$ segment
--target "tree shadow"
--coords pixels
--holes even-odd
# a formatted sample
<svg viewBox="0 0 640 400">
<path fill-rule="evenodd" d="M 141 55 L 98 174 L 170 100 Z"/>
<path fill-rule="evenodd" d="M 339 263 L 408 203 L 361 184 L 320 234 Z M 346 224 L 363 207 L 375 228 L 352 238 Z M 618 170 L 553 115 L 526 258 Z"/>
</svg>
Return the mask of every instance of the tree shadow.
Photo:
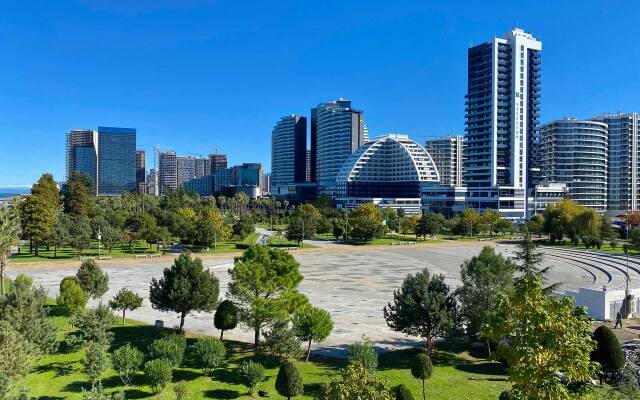
<svg viewBox="0 0 640 400">
<path fill-rule="evenodd" d="M 204 394 L 207 398 L 218 399 L 234 399 L 240 397 L 242 394 L 237 391 L 225 389 L 215 389 L 213 390 L 209 390 L 204 392 Z"/>
<path fill-rule="evenodd" d="M 212 380 L 237 385 L 241 384 L 240 379 L 238 375 L 236 370 L 225 368 L 217 369 L 210 375 Z"/>
<path fill-rule="evenodd" d="M 124 390 L 125 398 L 128 399 L 138 399 L 151 397 L 154 395 L 149 393 L 148 393 L 136 388 L 132 388 L 130 389 L 126 389 Z"/>
<path fill-rule="evenodd" d="M 319 383 L 310 383 L 308 384 L 304 384 L 304 389 L 303 393 L 307 396 L 311 396 L 315 398 L 316 395 L 320 394 L 323 384 Z"/>
<path fill-rule="evenodd" d="M 88 382 L 82 381 L 73 381 L 66 385 L 63 390 L 67 392 L 75 392 L 77 393 L 81 392 L 83 388 L 87 390 L 91 389 L 90 388 L 90 384 Z"/>
<path fill-rule="evenodd" d="M 55 396 L 40 396 L 34 399 L 39 400 L 61 400 L 65 399 L 65 397 Z"/>
<path fill-rule="evenodd" d="M 187 369 L 174 369 L 173 374 L 173 380 L 174 382 L 185 381 L 191 381 L 201 377 L 205 375 L 204 374 Z"/>
<path fill-rule="evenodd" d="M 35 367 L 34 372 L 37 373 L 43 373 L 51 371 L 55 371 L 55 377 L 59 377 L 71 374 L 74 370 L 72 362 L 54 362 L 48 364 L 42 365 Z"/>
</svg>

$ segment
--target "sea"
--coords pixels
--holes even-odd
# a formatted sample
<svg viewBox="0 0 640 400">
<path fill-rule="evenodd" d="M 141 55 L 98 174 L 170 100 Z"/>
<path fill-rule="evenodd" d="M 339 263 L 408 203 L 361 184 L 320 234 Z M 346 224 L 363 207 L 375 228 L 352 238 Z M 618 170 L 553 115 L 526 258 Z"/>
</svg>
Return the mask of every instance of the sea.
<svg viewBox="0 0 640 400">
<path fill-rule="evenodd" d="M 30 193 L 30 187 L 0 187 L 0 199 L 9 199 L 16 196 Z"/>
</svg>

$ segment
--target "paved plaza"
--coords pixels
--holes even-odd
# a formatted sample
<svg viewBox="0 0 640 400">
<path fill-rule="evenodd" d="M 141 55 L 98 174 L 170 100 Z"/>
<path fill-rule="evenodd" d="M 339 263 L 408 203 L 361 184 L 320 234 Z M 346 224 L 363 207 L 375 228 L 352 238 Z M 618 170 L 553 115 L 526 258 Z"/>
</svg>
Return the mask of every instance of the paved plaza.
<svg viewBox="0 0 640 400">
<path fill-rule="evenodd" d="M 485 243 L 446 243 L 423 246 L 393 246 L 381 248 L 353 247 L 326 248 L 293 254 L 300 263 L 304 279 L 300 285 L 300 291 L 309 297 L 311 303 L 329 311 L 334 321 L 334 330 L 328 339 L 316 347 L 316 351 L 333 353 L 343 347 L 366 336 L 383 348 L 414 344 L 418 340 L 393 331 L 388 328 L 384 319 L 382 309 L 392 298 L 393 290 L 399 287 L 407 274 L 416 272 L 426 267 L 433 273 L 444 274 L 448 283 L 454 287 L 460 284 L 460 265 L 466 260 L 477 254 Z M 624 257 L 587 254 L 581 251 L 570 251 L 545 249 L 545 265 L 553 266 L 548 280 L 562 283 L 564 289 L 581 287 L 622 286 L 626 281 Z M 177 314 L 154 311 L 148 301 L 149 283 L 152 277 L 161 277 L 163 268 L 170 266 L 169 261 L 128 264 L 125 259 L 120 266 L 112 264 L 104 267 L 110 278 L 110 291 L 103 297 L 103 301 L 110 299 L 123 287 L 127 287 L 145 298 L 144 307 L 126 315 L 130 318 L 150 323 L 158 319 L 163 320 L 168 327 L 178 325 Z M 21 272 L 31 276 L 36 284 L 45 287 L 51 297 L 57 296 L 59 282 L 64 277 L 74 274 L 77 267 L 58 267 L 38 269 L 21 269 L 20 264 L 14 264 L 9 271 L 11 278 Z M 185 327 L 186 331 L 216 335 L 220 333 L 213 327 L 213 316 L 208 313 L 196 313 L 187 317 Z M 205 259 L 204 263 L 220 280 L 223 297 L 229 280 L 227 271 L 233 265 L 230 257 L 226 259 Z M 241 328 L 224 334 L 226 338 L 251 342 L 253 334 Z M 632 282 L 640 282 L 640 265 L 633 259 L 631 272 Z M 511 255 L 516 246 L 497 243 L 497 251 Z"/>
</svg>

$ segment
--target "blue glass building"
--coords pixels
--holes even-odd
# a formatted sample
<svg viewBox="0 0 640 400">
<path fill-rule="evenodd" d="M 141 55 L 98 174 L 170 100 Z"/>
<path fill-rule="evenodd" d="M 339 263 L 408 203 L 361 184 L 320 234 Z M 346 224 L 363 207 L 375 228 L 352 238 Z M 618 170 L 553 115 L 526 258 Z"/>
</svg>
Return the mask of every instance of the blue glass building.
<svg viewBox="0 0 640 400">
<path fill-rule="evenodd" d="M 136 130 L 129 128 L 103 127 L 98 127 L 98 181 L 97 188 L 99 196 L 113 196 L 120 195 L 125 192 L 131 192 L 136 191 L 137 187 L 136 180 Z"/>
<path fill-rule="evenodd" d="M 95 184 L 97 180 L 98 156 L 98 147 L 97 134 L 95 131 L 86 129 L 77 129 L 67 132 L 66 143 L 66 172 L 67 180 L 74 171 L 89 176 Z"/>
</svg>

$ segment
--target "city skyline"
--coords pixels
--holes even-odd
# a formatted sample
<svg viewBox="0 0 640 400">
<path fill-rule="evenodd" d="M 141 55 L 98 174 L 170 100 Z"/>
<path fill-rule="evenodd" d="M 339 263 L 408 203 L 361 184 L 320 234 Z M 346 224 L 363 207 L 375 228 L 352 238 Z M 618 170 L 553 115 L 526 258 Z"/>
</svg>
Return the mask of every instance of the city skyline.
<svg viewBox="0 0 640 400">
<path fill-rule="evenodd" d="M 307 29 L 292 21 L 275 20 L 283 26 L 268 26 L 260 4 L 246 15 L 251 31 L 243 35 L 228 24 L 215 25 L 222 14 L 232 22 L 240 13 L 233 4 L 200 2 L 181 4 L 169 2 L 160 5 L 124 6 L 69 4 L 53 9 L 46 5 L 37 13 L 26 12 L 24 5 L 7 5 L 1 34 L 14 40 L 1 46 L 6 53 L 16 55 L 4 68 L 3 86 L 7 89 L 0 99 L 0 119 L 14 141 L 0 150 L 0 186 L 30 185 L 43 171 L 52 172 L 58 181 L 65 179 L 64 134 L 72 129 L 97 126 L 129 126 L 137 129 L 139 147 L 147 152 L 147 169 L 152 163 L 152 145 L 157 144 L 181 154 L 210 154 L 216 145 L 230 158 L 229 163 L 260 162 L 269 172 L 271 156 L 268 151 L 273 122 L 287 113 L 306 115 L 317 104 L 340 97 L 348 98 L 364 111 L 371 138 L 390 132 L 400 132 L 421 143 L 428 137 L 463 133 L 466 56 L 467 48 L 519 26 L 543 40 L 544 83 L 542 87 L 542 124 L 568 115 L 584 119 L 607 112 L 634 111 L 633 96 L 639 84 L 631 79 L 634 62 L 637 58 L 637 27 L 630 23 L 638 14 L 638 6 L 602 8 L 597 17 L 570 5 L 501 5 L 499 14 L 478 6 L 467 5 L 463 16 L 444 6 L 415 5 L 402 11 L 375 2 L 362 9 L 363 20 L 352 22 L 343 32 L 322 32 L 330 37 L 316 45 L 308 44 L 322 26 L 342 25 L 353 6 L 347 5 L 343 15 L 332 15 L 337 6 L 330 4 L 318 11 Z M 576 63 L 578 53 L 612 44 L 626 49 L 613 64 L 606 56 L 586 63 Z M 231 55 L 229 66 L 206 71 L 195 64 L 161 64 L 151 70 L 148 63 L 169 57 L 186 56 L 187 61 L 205 61 L 205 66 Z M 101 19 L 115 25 L 113 30 L 100 26 L 79 38 L 70 27 L 80 18 L 80 28 Z M 98 41 L 114 59 L 127 57 L 129 68 L 122 68 L 88 46 Z M 330 40 L 345 34 L 361 48 L 357 55 L 346 52 L 351 45 Z M 159 32 L 156 24 L 177 14 L 167 30 L 176 34 L 174 40 Z M 115 31 L 135 23 L 130 44 L 124 44 Z M 284 8 L 304 16 L 308 11 L 293 9 L 289 3 L 271 5 L 270 17 Z M 26 167 L 19 148 L 50 140 L 47 146 L 32 146 Z M 280 63 L 264 64 L 278 59 L 283 45 L 297 45 Z M 588 21 L 596 19 L 606 24 L 615 22 L 616 29 L 594 29 Z M 241 49 L 254 49 L 254 56 L 242 56 L 231 50 L 230 42 Z M 27 64 L 36 50 L 49 66 Z M 295 32 L 278 45 L 265 42 L 285 32 Z M 340 75 L 331 67 L 330 55 L 340 56 Z M 576 17 L 571 20 L 549 18 L 569 10 Z M 272 76 L 274 82 L 255 84 L 253 73 L 262 81 L 266 73 Z M 261 75 L 244 63 L 254 61 L 265 70 Z M 134 53 L 144 44 L 146 58 Z M 74 62 L 78 55 L 86 57 L 86 64 Z M 63 44 L 69 47 L 61 54 L 56 52 Z M 111 70 L 97 65 L 107 60 Z M 204 57 L 217 49 L 220 55 Z M 221 72 L 229 82 L 222 83 Z M 519 15 L 527 8 L 527 17 Z M 172 75 L 176 82 L 165 80 Z"/>
</svg>

